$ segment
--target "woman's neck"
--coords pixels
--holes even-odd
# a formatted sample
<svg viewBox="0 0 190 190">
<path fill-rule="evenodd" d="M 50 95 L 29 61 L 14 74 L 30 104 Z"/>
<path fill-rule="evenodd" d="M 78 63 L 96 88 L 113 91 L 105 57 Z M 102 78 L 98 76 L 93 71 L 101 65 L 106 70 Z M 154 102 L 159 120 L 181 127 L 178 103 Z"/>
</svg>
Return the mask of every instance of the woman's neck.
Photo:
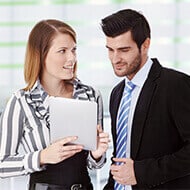
<svg viewBox="0 0 190 190">
<path fill-rule="evenodd" d="M 41 83 L 45 91 L 51 96 L 59 97 L 72 98 L 73 94 L 73 87 L 72 83 L 63 80 L 58 82 L 52 81 L 48 81 L 50 82 L 44 81 L 42 79 Z"/>
</svg>

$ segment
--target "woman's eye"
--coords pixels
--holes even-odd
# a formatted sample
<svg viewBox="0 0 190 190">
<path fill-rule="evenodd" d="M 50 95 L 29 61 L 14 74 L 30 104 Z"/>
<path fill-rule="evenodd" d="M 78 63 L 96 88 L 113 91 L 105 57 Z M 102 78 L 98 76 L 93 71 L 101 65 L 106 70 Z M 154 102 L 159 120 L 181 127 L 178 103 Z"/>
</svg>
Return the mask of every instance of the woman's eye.
<svg viewBox="0 0 190 190">
<path fill-rule="evenodd" d="M 63 50 L 58 51 L 61 53 L 65 53 L 65 52 L 64 48 Z"/>
<path fill-rule="evenodd" d="M 77 48 L 73 48 L 72 51 L 74 53 L 76 53 Z"/>
</svg>

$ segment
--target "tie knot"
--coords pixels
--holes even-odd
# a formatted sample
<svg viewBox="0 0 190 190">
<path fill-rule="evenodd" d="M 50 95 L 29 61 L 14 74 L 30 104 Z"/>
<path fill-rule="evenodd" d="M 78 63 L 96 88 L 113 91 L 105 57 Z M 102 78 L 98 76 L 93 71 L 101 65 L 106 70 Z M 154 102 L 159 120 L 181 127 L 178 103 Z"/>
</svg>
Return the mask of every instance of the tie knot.
<svg viewBox="0 0 190 190">
<path fill-rule="evenodd" d="M 136 85 L 134 84 L 130 81 L 128 81 L 125 87 L 125 91 L 128 92 L 132 92 Z"/>
</svg>

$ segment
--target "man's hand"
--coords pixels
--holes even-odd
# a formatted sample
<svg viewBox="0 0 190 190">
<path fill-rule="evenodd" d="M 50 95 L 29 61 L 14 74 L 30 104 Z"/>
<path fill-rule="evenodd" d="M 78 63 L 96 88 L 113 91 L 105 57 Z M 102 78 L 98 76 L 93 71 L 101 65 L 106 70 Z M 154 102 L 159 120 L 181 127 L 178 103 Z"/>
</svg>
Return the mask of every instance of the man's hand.
<svg viewBox="0 0 190 190">
<path fill-rule="evenodd" d="M 113 158 L 113 160 L 117 163 L 119 162 L 118 166 L 117 164 L 115 164 L 111 165 L 111 174 L 113 175 L 113 179 L 117 181 L 119 183 L 123 185 L 136 185 L 137 183 L 134 170 L 134 161 L 132 159 L 128 158 Z"/>
</svg>

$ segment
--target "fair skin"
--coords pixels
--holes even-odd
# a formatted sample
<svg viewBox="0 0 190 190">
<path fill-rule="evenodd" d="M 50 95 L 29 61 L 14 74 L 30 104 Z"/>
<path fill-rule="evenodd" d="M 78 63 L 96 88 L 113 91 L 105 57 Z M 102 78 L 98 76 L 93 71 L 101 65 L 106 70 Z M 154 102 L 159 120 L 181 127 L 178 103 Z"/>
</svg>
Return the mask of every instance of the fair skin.
<svg viewBox="0 0 190 190">
<path fill-rule="evenodd" d="M 73 78 L 74 74 L 74 66 L 76 63 L 76 44 L 73 40 L 71 36 L 67 34 L 58 34 L 53 40 L 50 48 L 46 57 L 46 58 L 41 78 L 41 82 L 43 86 L 48 93 L 49 95 L 62 97 L 66 97 L 71 98 L 72 96 L 73 87 L 72 85 L 68 86 L 68 83 L 65 83 L 65 80 L 68 80 Z"/>
<path fill-rule="evenodd" d="M 130 31 L 129 31 L 122 34 L 112 38 L 113 37 L 106 37 L 106 46 L 108 50 L 108 55 L 110 60 L 112 64 L 113 69 L 116 75 L 120 77 L 127 77 L 130 81 L 134 77 L 137 72 L 141 69 L 146 62 L 148 58 L 148 51 L 150 43 L 150 39 L 148 37 L 141 46 L 140 51 L 137 45 L 133 39 Z M 119 183 L 125 185 L 133 185 L 137 184 L 134 168 L 134 161 L 130 158 L 113 158 L 114 161 L 121 164 L 117 165 L 115 164 L 111 165 L 110 169 L 113 176 L 113 179 L 117 181 Z"/>
<path fill-rule="evenodd" d="M 54 38 L 52 42 L 51 46 L 46 57 L 42 73 L 41 80 L 42 85 L 48 94 L 52 96 L 57 96 L 61 97 L 72 98 L 73 90 L 73 86 L 65 81 L 73 78 L 74 74 L 74 66 L 76 63 L 76 44 L 70 35 L 58 33 Z M 71 157 L 77 153 L 83 150 L 83 146 L 75 144 L 69 145 L 67 143 L 73 143 L 78 138 L 75 136 L 69 136 L 71 137 L 66 137 L 55 142 L 54 142 L 46 148 L 41 151 L 40 158 L 40 165 L 47 164 L 55 164 L 60 162 L 66 159 Z M 107 149 L 109 140 L 108 133 L 103 132 L 100 126 L 98 126 L 98 139 L 97 150 L 90 152 L 94 159 L 99 159 Z"/>
<path fill-rule="evenodd" d="M 137 44 L 133 41 L 130 30 L 129 31 L 125 33 L 115 37 L 114 38 L 110 37 L 106 37 L 106 46 L 108 50 L 108 55 L 110 60 L 112 64 L 113 69 L 116 75 L 120 77 L 127 77 L 130 81 L 134 76 L 143 66 L 145 64 L 148 57 L 147 55 L 150 42 L 150 39 L 147 38 L 141 47 L 141 50 L 139 50 Z"/>
</svg>

